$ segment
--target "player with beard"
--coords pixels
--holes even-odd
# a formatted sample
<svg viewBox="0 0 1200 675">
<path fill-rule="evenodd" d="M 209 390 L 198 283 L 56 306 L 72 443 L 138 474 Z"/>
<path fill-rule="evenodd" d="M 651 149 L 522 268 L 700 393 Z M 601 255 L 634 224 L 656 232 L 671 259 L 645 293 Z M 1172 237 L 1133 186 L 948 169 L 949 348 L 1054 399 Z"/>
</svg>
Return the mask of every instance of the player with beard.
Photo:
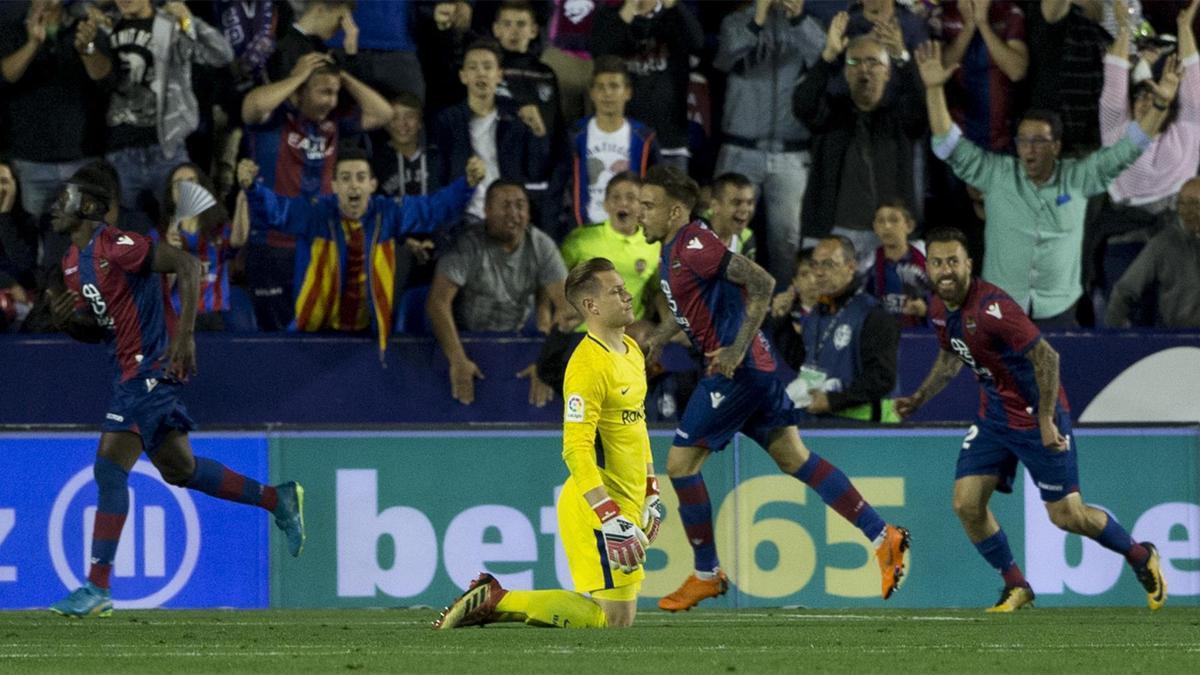
<svg viewBox="0 0 1200 675">
<path fill-rule="evenodd" d="M 936 228 L 926 234 L 928 271 L 936 293 L 929 314 L 942 348 L 927 378 L 911 396 L 895 400 L 897 412 L 907 417 L 944 388 L 966 363 L 976 375 L 981 391 L 978 419 L 965 436 L 958 458 L 952 505 L 978 552 L 1001 574 L 1005 585 L 999 600 L 988 612 L 1012 612 L 1033 602 L 1035 594 L 1013 558 L 1005 533 L 987 506 L 993 491 L 1011 492 L 1018 460 L 1022 463 L 1039 489 L 1051 521 L 1060 529 L 1087 537 L 1126 558 L 1147 593 L 1149 609 L 1158 611 L 1166 601 L 1167 591 L 1156 546 L 1148 542 L 1136 543 L 1111 514 L 1083 502 L 1079 488 L 1077 457 L 1067 399 L 1059 379 L 1059 357 L 1019 305 L 997 286 L 972 277 L 973 264 L 967 253 L 965 236 L 954 228 Z"/>
<path fill-rule="evenodd" d="M 181 385 L 197 370 L 193 332 L 199 296 L 200 262 L 173 246 L 155 246 L 151 238 L 106 225 L 101 219 L 118 196 L 77 174 L 63 186 L 50 211 L 55 232 L 68 235 L 72 243 L 62 260 L 64 291 L 48 291 L 55 323 L 75 340 L 92 343 L 108 342 L 117 370 L 112 399 L 103 423 L 94 469 L 98 495 L 87 583 L 50 607 L 53 612 L 67 617 L 110 616 L 113 609 L 109 580 L 121 533 L 130 505 L 128 474 L 144 451 L 168 484 L 197 490 L 221 499 L 257 506 L 273 513 L 278 527 L 287 534 L 289 553 L 298 556 L 304 543 L 303 489 L 293 481 L 276 486 L 264 485 L 213 460 L 194 456 L 187 433 L 195 426 L 180 398 Z M 181 312 L 177 318 L 171 303 L 167 275 L 174 275 L 181 299 Z"/>
<path fill-rule="evenodd" d="M 364 151 L 353 146 L 339 149 L 332 186 L 334 194 L 315 198 L 285 197 L 256 182 L 259 166 L 249 158 L 240 162 L 237 177 L 247 196 L 252 228 L 278 230 L 299 240 L 295 269 L 295 317 L 289 329 L 309 332 L 325 330 L 358 333 L 373 329 L 383 353 L 393 322 L 396 243 L 411 233 L 430 233 L 440 226 L 456 222 L 484 174 L 483 165 L 476 158 L 468 162 L 466 175 L 430 196 L 409 196 L 400 201 L 373 195 L 378 186 Z"/>
</svg>

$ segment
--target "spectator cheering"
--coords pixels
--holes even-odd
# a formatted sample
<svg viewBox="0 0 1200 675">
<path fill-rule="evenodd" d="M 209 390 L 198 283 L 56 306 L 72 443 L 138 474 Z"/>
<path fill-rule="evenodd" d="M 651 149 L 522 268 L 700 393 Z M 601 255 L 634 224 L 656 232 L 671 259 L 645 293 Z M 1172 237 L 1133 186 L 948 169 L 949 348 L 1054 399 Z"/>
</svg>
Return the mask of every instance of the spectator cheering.
<svg viewBox="0 0 1200 675">
<path fill-rule="evenodd" d="M 811 164 L 809 131 L 792 112 L 792 99 L 797 82 L 819 59 L 825 44 L 825 33 L 815 18 L 804 15 L 804 0 L 757 0 L 754 4 L 727 15 L 723 21 L 714 66 L 728 75 L 722 120 L 723 143 L 717 159 L 716 173 L 736 172 L 747 177 L 762 194 L 767 223 L 765 235 L 766 267 L 781 284 L 791 276 L 801 239 L 801 207 Z"/>
<path fill-rule="evenodd" d="M 498 103 L 497 90 L 502 78 L 500 46 L 493 40 L 478 40 L 467 48 L 459 78 L 467 89 L 468 99 L 442 111 L 438 117 L 436 131 L 437 144 L 442 154 L 441 182 L 446 185 L 452 176 L 462 174 L 469 157 L 476 156 L 482 159 L 487 171 L 481 189 L 477 191 L 468 207 L 468 213 L 478 218 L 485 217 L 484 195 L 488 186 L 497 179 L 526 183 L 541 181 L 545 176 L 549 145 L 543 128 L 540 136 L 508 101 Z"/>
<path fill-rule="evenodd" d="M 864 257 L 863 265 L 869 264 L 868 255 L 880 244 L 871 229 L 876 204 L 886 195 L 900 195 L 908 204 L 916 204 L 914 172 L 914 142 L 924 136 L 927 126 L 916 84 L 916 74 L 911 62 L 895 63 L 895 77 L 905 81 L 890 102 L 883 97 L 894 68 L 886 47 L 870 35 L 847 39 L 845 32 L 849 16 L 840 12 L 831 23 L 822 57 L 796 87 L 793 103 L 796 114 L 813 133 L 813 164 L 821 170 L 810 173 L 802 214 L 804 234 L 815 237 L 833 233 L 849 237 Z M 836 63 L 844 50 L 849 92 L 843 95 L 826 92 Z"/>
<path fill-rule="evenodd" d="M 393 323 L 396 240 L 414 232 L 427 232 L 456 220 L 482 177 L 482 168 L 477 158 L 468 163 L 467 175 L 431 196 L 412 196 L 400 202 L 373 194 L 377 186 L 364 152 L 355 148 L 345 148 L 339 152 L 333 185 L 335 194 L 312 199 L 305 197 L 286 197 L 254 182 L 259 168 L 250 160 L 241 160 L 237 178 L 246 191 L 253 227 L 279 229 L 298 239 L 299 250 L 295 272 L 295 320 L 290 328 L 308 332 L 326 330 L 360 333 L 373 328 L 382 355 Z"/>
<path fill-rule="evenodd" d="M 1056 114 L 1037 110 L 1026 112 L 1018 128 L 1017 157 L 988 153 L 967 139 L 951 120 L 942 86 L 953 74 L 943 63 L 940 44 L 928 43 L 919 49 L 918 60 L 925 87 L 934 151 L 964 181 L 979 188 L 986 196 L 987 226 L 985 232 L 987 254 L 982 278 L 1006 291 L 1043 328 L 1075 327 L 1075 306 L 1082 294 L 1081 277 L 1083 226 L 1088 196 L 1103 193 L 1111 182 L 1140 156 L 1160 127 L 1178 87 L 1178 74 L 1166 72 L 1161 83 L 1164 99 L 1162 109 L 1152 106 L 1141 112 L 1136 123 L 1128 124 L 1122 140 L 1082 159 L 1059 159 L 1062 146 L 1062 122 Z"/>
</svg>

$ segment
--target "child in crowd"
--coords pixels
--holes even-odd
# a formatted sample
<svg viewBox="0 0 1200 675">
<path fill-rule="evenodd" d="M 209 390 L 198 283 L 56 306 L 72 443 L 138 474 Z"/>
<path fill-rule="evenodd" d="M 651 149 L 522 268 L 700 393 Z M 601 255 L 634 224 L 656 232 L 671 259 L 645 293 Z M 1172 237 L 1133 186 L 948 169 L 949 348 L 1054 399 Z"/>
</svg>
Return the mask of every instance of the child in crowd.
<svg viewBox="0 0 1200 675">
<path fill-rule="evenodd" d="M 931 288 L 925 265 L 925 258 L 922 248 L 908 240 L 917 225 L 912 213 L 902 199 L 885 200 L 876 210 L 872 228 L 882 243 L 875 251 L 873 264 L 866 274 L 865 291 L 878 298 L 891 315 L 895 316 L 901 328 L 924 327 L 928 306 L 926 298 Z"/>
</svg>

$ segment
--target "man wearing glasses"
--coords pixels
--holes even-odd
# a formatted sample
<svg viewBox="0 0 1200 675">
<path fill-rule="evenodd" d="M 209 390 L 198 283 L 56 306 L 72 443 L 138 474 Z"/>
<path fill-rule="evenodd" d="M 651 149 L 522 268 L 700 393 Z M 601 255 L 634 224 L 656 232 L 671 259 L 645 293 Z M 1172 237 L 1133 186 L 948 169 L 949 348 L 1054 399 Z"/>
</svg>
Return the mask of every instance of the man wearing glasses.
<svg viewBox="0 0 1200 675">
<path fill-rule="evenodd" d="M 1021 119 L 1015 141 L 1017 156 L 987 152 L 963 137 L 961 129 L 951 121 L 943 88 L 955 69 L 943 66 L 940 44 L 931 42 L 920 46 L 916 59 L 925 88 L 934 154 L 947 163 L 958 178 L 984 192 L 986 213 L 985 244 L 987 254 L 984 260 L 982 278 L 1004 290 L 1026 311 L 1040 329 L 1075 328 L 1075 305 L 1082 295 L 1082 239 L 1088 197 L 1103 193 L 1122 171 L 1136 161 L 1160 128 L 1178 86 L 1178 77 L 1167 73 L 1161 85 L 1165 102 L 1148 108 L 1129 125 L 1120 141 L 1081 159 L 1061 159 L 1062 120 L 1056 112 L 1030 109 Z"/>
<path fill-rule="evenodd" d="M 922 138 L 928 126 L 912 61 L 890 59 L 886 45 L 870 34 L 847 39 L 846 32 L 849 16 L 843 11 L 832 20 L 821 57 L 796 87 L 793 99 L 794 112 L 813 134 L 812 151 L 813 165 L 821 169 L 810 173 L 801 214 L 804 238 L 819 238 L 831 233 L 849 238 L 866 258 L 881 244 L 872 229 L 875 210 L 880 201 L 898 196 L 910 204 L 918 203 L 914 185 L 914 143 Z M 846 93 L 828 90 L 830 81 L 837 73 L 837 61 L 845 51 Z M 892 79 L 899 80 L 892 96 L 884 96 Z M 860 256 L 860 266 L 870 264 Z"/>
</svg>

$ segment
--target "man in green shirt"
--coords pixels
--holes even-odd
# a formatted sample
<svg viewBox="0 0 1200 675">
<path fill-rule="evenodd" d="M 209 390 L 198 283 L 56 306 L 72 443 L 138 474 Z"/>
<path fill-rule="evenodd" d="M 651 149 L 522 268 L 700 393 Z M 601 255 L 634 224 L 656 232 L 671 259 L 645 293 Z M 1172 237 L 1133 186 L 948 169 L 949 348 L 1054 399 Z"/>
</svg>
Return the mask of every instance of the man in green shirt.
<svg viewBox="0 0 1200 675">
<path fill-rule="evenodd" d="M 627 171 L 614 176 L 606 186 L 604 207 L 610 218 L 604 222 L 581 226 L 570 233 L 561 246 L 560 250 L 568 271 L 581 262 L 597 257 L 606 258 L 612 262 L 625 283 L 627 291 L 633 296 L 633 308 L 635 319 L 639 321 L 645 319 L 648 302 L 653 292 L 660 253 L 660 243 L 648 244 L 637 222 L 638 197 L 641 181 L 635 172 Z M 586 330 L 581 323 L 578 330 Z"/>
<path fill-rule="evenodd" d="M 1165 75 L 1155 104 L 1128 126 L 1124 137 L 1114 144 L 1081 159 L 1060 159 L 1062 124 L 1056 112 L 1031 110 L 1021 119 L 1016 138 L 1017 156 L 986 152 L 962 136 L 962 131 L 950 118 L 943 87 L 955 69 L 943 64 L 940 44 L 931 42 L 920 47 L 917 60 L 924 85 L 934 153 L 949 165 L 959 178 L 985 193 L 986 222 L 983 279 L 999 286 L 1021 305 L 1041 328 L 1062 328 L 1075 326 L 1075 304 L 1082 295 L 1082 239 L 1088 197 L 1105 192 L 1110 183 L 1138 158 L 1160 128 L 1179 83 L 1176 75 Z"/>
</svg>

